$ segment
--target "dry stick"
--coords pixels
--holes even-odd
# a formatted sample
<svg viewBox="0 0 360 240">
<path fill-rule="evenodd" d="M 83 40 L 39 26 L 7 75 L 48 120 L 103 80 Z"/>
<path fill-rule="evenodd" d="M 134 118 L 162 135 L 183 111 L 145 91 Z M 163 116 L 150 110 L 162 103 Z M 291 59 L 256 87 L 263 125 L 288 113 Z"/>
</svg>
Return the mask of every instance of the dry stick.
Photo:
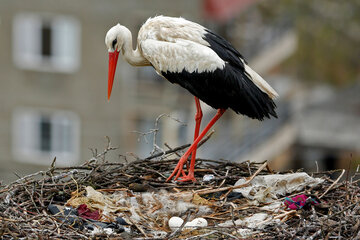
<svg viewBox="0 0 360 240">
<path fill-rule="evenodd" d="M 189 221 L 191 214 L 193 211 L 190 209 L 185 220 L 183 222 L 180 227 L 170 234 L 167 238 L 167 239 L 171 239 L 177 237 L 178 234 L 180 234 L 186 223 Z"/>
<path fill-rule="evenodd" d="M 146 143 L 148 143 L 148 141 L 146 137 L 148 135 L 153 134 L 152 139 L 153 137 L 153 148 L 150 154 L 153 155 L 156 151 L 160 151 L 160 153 L 158 154 L 165 155 L 166 153 L 162 148 L 157 145 L 156 141 L 157 135 L 159 131 L 159 127 L 158 127 L 160 119 L 165 116 L 173 120 L 178 122 L 183 125 L 187 125 L 174 117 L 172 117 L 168 114 L 162 113 L 164 114 L 160 114 L 156 119 L 154 124 L 154 128 L 149 130 L 148 132 L 133 131 L 131 132 L 136 133 L 140 135 L 140 136 L 138 139 L 139 142 L 141 136 L 142 137 L 143 137 Z"/>
<path fill-rule="evenodd" d="M 319 198 L 320 199 L 329 191 L 330 191 L 331 188 L 338 183 L 341 178 L 344 174 L 345 173 L 345 169 L 343 169 L 341 174 L 340 175 L 333 184 L 332 183 L 329 187 Z"/>
<path fill-rule="evenodd" d="M 116 147 L 112 147 L 111 144 L 110 138 L 107 136 L 104 137 L 107 139 L 107 144 L 105 149 L 101 153 L 97 154 L 97 150 L 95 148 L 95 152 L 93 149 L 89 149 L 92 151 L 93 155 L 93 157 L 82 164 L 81 166 L 85 166 L 89 164 L 91 162 L 96 161 L 101 158 L 104 158 L 108 151 L 119 149 Z"/>
<path fill-rule="evenodd" d="M 359 204 L 359 202 L 355 202 L 355 203 L 348 206 L 342 210 L 331 215 L 326 216 L 324 219 L 325 220 L 329 219 L 342 213 L 355 206 Z"/>
<path fill-rule="evenodd" d="M 265 162 L 246 182 L 240 185 L 235 186 L 225 187 L 215 189 L 207 190 L 199 190 L 194 192 L 194 193 L 198 193 L 199 195 L 204 194 L 214 193 L 217 192 L 228 191 L 225 195 L 221 200 L 225 198 L 232 190 L 244 187 L 248 185 L 253 179 L 256 175 L 257 175 L 267 166 L 267 162 Z"/>
<path fill-rule="evenodd" d="M 219 231 L 214 230 L 216 231 L 211 231 L 211 232 L 200 235 L 193 236 L 188 238 L 186 238 L 186 240 L 195 239 L 204 239 L 204 237 L 217 233 Z"/>
<path fill-rule="evenodd" d="M 166 143 L 163 144 L 170 150 L 173 150 L 173 148 L 172 148 Z M 174 153 L 179 157 L 181 157 L 181 155 L 179 153 L 175 152 Z"/>
<path fill-rule="evenodd" d="M 23 187 L 28 194 L 29 194 L 30 199 L 33 204 L 35 208 L 38 213 L 39 215 L 40 213 L 40 212 L 34 200 L 33 196 L 34 195 L 30 193 L 30 192 L 24 184 Z"/>
<path fill-rule="evenodd" d="M 237 239 L 239 238 L 235 236 L 226 232 L 215 231 L 220 234 L 226 235 L 233 238 L 233 239 Z"/>
<path fill-rule="evenodd" d="M 236 224 L 234 218 L 235 218 L 234 215 L 234 210 L 236 207 L 234 203 L 231 202 L 229 203 L 231 207 L 231 220 L 234 226 L 236 226 Z"/>
<path fill-rule="evenodd" d="M 172 117 L 168 114 L 161 114 L 156 118 L 154 126 L 153 139 L 153 149 L 151 153 L 155 153 L 156 150 L 160 150 L 165 156 L 165 151 L 156 144 L 156 140 L 157 134 L 159 130 L 158 126 L 159 122 L 159 121 L 162 117 L 167 116 L 167 117 L 176 121 L 182 124 L 182 125 L 186 125 L 179 120 L 173 117 Z"/>
<path fill-rule="evenodd" d="M 176 151 L 182 150 L 192 145 L 190 144 L 186 144 L 179 147 L 174 148 L 171 150 L 169 150 L 165 151 L 165 155 L 171 153 L 178 152 Z M 208 135 L 201 140 L 198 145 L 198 148 L 202 145 L 212 136 L 215 131 L 213 129 L 212 131 L 208 133 Z M 146 158 L 143 160 L 149 160 L 154 158 L 159 157 L 164 155 L 164 153 L 159 153 L 154 155 L 153 155 Z"/>
<path fill-rule="evenodd" d="M 27 180 L 32 177 L 39 175 L 39 174 L 44 175 L 45 175 L 46 172 L 44 171 L 40 171 L 38 172 L 24 176 L 18 179 L 14 182 L 11 183 L 6 186 L 7 188 L 0 191 L 0 193 L 8 191 L 9 188 L 10 190 L 10 187 L 14 185 L 19 183 L 22 184 L 21 182 Z M 33 181 L 32 178 L 31 181 Z"/>
<path fill-rule="evenodd" d="M 227 170 L 223 180 L 219 186 L 220 189 L 224 184 L 226 180 L 226 176 L 227 177 L 230 170 L 228 168 Z"/>
<path fill-rule="evenodd" d="M 192 144 L 186 144 L 172 149 L 170 150 L 165 151 L 165 155 L 179 151 L 184 149 L 190 146 Z M 156 154 L 155 154 L 144 159 L 145 160 L 140 159 L 139 161 L 150 160 L 154 158 L 159 157 L 164 155 L 164 153 L 158 153 Z"/>
<path fill-rule="evenodd" d="M 167 177 L 160 173 L 160 172 L 150 168 L 140 167 L 142 166 L 136 166 L 137 169 L 141 169 L 142 170 L 147 171 L 158 174 L 160 176 L 164 178 L 165 180 Z"/>
<path fill-rule="evenodd" d="M 219 233 L 217 234 L 223 235 L 227 235 L 227 236 L 232 238 L 233 239 L 239 239 L 239 238 L 233 235 L 226 232 L 221 231 L 221 232 L 217 230 L 213 230 L 215 231 L 212 231 L 208 233 L 206 233 L 202 235 L 198 235 L 187 238 L 186 239 L 186 240 L 195 239 L 205 239 L 204 237 L 214 234 Z"/>
<path fill-rule="evenodd" d="M 11 219 L 2 217 L 0 218 L 0 222 L 5 221 L 9 221 L 17 223 L 21 223 L 25 222 L 24 223 L 32 221 L 41 218 L 39 219 L 47 217 L 47 215 L 39 214 L 40 215 L 36 215 L 30 218 L 22 220 L 20 219 Z"/>
<path fill-rule="evenodd" d="M 132 223 L 130 224 L 132 224 L 147 238 L 148 237 L 144 230 L 134 221 L 129 218 L 128 220 Z"/>
<path fill-rule="evenodd" d="M 246 161 L 249 173 L 249 175 L 252 175 L 252 172 L 251 172 L 249 160 L 247 161 Z"/>
<path fill-rule="evenodd" d="M 267 219 L 263 221 L 257 223 L 256 225 L 258 226 L 263 225 L 263 224 L 275 219 L 280 219 L 288 216 L 294 213 L 296 213 L 296 210 L 290 210 L 290 211 L 280 214 L 272 218 Z"/>
</svg>

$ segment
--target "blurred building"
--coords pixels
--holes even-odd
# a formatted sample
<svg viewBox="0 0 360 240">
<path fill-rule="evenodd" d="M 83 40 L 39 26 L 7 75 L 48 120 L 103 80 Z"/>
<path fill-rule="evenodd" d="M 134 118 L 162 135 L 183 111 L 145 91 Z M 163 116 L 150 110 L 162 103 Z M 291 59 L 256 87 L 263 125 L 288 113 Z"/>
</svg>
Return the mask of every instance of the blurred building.
<svg viewBox="0 0 360 240">
<path fill-rule="evenodd" d="M 281 94 L 277 102 L 279 119 L 266 120 L 260 123 L 246 118 L 231 117 L 228 122 L 218 122 L 219 135 L 224 134 L 216 145 L 204 145 L 203 150 L 210 158 L 224 158 L 234 161 L 258 161 L 271 160 L 271 167 L 276 169 L 303 168 L 310 170 L 324 170 L 338 168 L 355 169 L 359 163 L 360 150 L 359 139 L 360 124 L 358 107 L 360 103 L 358 95 L 359 85 L 356 81 L 359 77 L 358 67 L 359 61 L 351 60 L 358 57 L 359 28 L 339 29 L 339 21 L 351 26 L 359 26 L 359 16 L 353 9 L 359 8 L 358 4 L 350 3 L 345 7 L 334 0 L 330 8 L 324 9 L 322 4 L 309 2 L 290 3 L 286 1 L 266 1 L 262 3 L 251 1 L 243 1 L 227 0 L 232 7 L 231 12 L 237 7 L 240 11 L 231 18 L 225 18 L 218 14 L 211 15 L 220 23 L 217 30 L 233 43 L 249 61 L 249 65 L 264 77 Z M 337 88 L 328 84 L 319 84 L 324 79 L 328 82 L 350 83 L 345 89 Z M 228 12 L 222 8 L 209 8 L 213 10 L 219 9 L 220 13 Z M 207 1 L 216 5 L 221 1 Z M 296 65 L 292 70 L 288 62 Z M 337 73 L 329 78 L 330 73 Z M 343 7 L 339 12 L 335 9 Z M 318 84 L 310 83 L 310 79 Z M 346 43 L 347 48 L 341 47 Z M 319 18 L 319 11 L 323 14 Z M 316 73 L 311 75 L 306 72 Z"/>
<path fill-rule="evenodd" d="M 297 142 L 295 161 L 296 165 L 310 169 L 316 169 L 315 161 L 319 169 L 339 169 L 337 168 L 351 169 L 356 168 L 359 163 L 360 147 L 360 94 L 360 83 L 347 87 L 339 91 L 326 87 L 317 88 L 308 92 L 307 96 L 314 100 L 309 103 L 307 108 L 299 114 L 297 120 L 299 128 L 299 132 Z"/>
<path fill-rule="evenodd" d="M 15 172 L 21 176 L 38 170 L 47 169 L 56 156 L 58 167 L 76 164 L 91 159 L 92 153 L 89 148 L 103 149 L 106 144 L 105 136 L 110 136 L 113 145 L 120 149 L 107 160 L 119 161 L 117 154 L 132 153 L 141 157 L 148 156 L 153 147 L 154 128 L 160 129 L 156 133 L 156 144 L 162 148 L 166 142 L 172 148 L 192 141 L 195 109 L 193 97 L 185 90 L 160 78 L 151 67 L 136 68 L 119 59 L 111 101 L 106 100 L 108 56 L 104 41 L 107 30 L 118 22 L 128 27 L 133 34 L 134 48 L 138 29 L 148 17 L 158 15 L 181 16 L 207 26 L 227 38 L 247 59 L 251 67 L 265 78 L 279 93 L 281 98 L 277 100 L 279 119 L 272 119 L 261 122 L 237 115 L 228 110 L 214 128 L 218 130 L 207 144 L 203 145 L 198 152 L 199 157 L 237 161 L 257 161 L 272 160 L 272 167 L 279 169 L 295 166 L 292 160 L 297 160 L 297 167 L 315 167 L 314 157 L 333 160 L 319 161 L 320 165 L 333 161 L 337 167 L 342 155 L 358 151 L 356 114 L 338 112 L 336 123 L 348 125 L 348 131 L 342 132 L 336 124 L 321 125 L 347 103 L 344 97 L 355 93 L 345 92 L 341 95 L 329 95 L 326 101 L 313 104 L 312 100 L 320 96 L 317 92 L 307 90 L 301 80 L 284 71 L 284 65 L 298 48 L 298 38 L 293 17 L 286 11 L 279 10 L 270 18 L 263 18 L 263 13 L 256 6 L 259 2 L 252 0 L 192 0 L 176 1 L 156 0 L 98 1 L 92 0 L 62 1 L 30 0 L 4 1 L 0 2 L 0 98 L 2 103 L 0 107 L 0 179 L 12 180 L 16 178 Z M 213 117 L 216 111 L 203 104 L 204 117 L 202 126 Z M 155 127 L 155 119 L 163 113 L 168 115 L 160 118 Z M 339 133 L 338 138 L 330 137 Z"/>
<path fill-rule="evenodd" d="M 152 128 L 156 117 L 162 113 L 169 113 L 173 111 L 189 111 L 191 96 L 183 97 L 184 92 L 179 88 L 174 88 L 158 78 L 151 68 L 135 69 L 120 59 L 111 101 L 106 102 L 108 53 L 103 40 L 108 29 L 119 22 L 128 27 L 133 32 L 135 40 L 139 27 L 150 16 L 162 14 L 185 17 L 198 21 L 201 11 L 201 2 L 192 0 L 178 1 L 90 1 L 86 0 L 70 1 L 21 0 L 19 1 L 0 1 L 0 79 L 1 83 L 0 94 L 1 101 L 0 112 L 0 179 L 17 179 L 15 173 L 21 175 L 48 168 L 55 156 L 58 166 L 66 166 L 85 161 L 92 156 L 89 148 L 103 149 L 106 144 L 105 136 L 110 136 L 113 146 L 119 146 L 121 152 L 145 152 L 149 147 L 143 141 L 137 142 L 138 135 L 131 131 L 137 130 L 145 132 Z M 177 134 L 182 132 L 172 129 Z"/>
<path fill-rule="evenodd" d="M 293 149 L 296 143 L 297 127 L 292 117 L 294 109 L 293 102 L 293 91 L 298 85 L 296 80 L 278 70 L 281 65 L 295 52 L 297 45 L 297 38 L 293 23 L 286 14 L 282 14 L 266 22 L 262 18 L 261 14 L 256 7 L 257 2 L 252 0 L 242 1 L 230 0 L 224 1 L 207 0 L 208 17 L 214 23 L 212 27 L 232 42 L 237 49 L 245 56 L 250 66 L 266 79 L 279 94 L 280 98 L 276 100 L 278 119 L 266 119 L 261 122 L 237 115 L 229 111 L 216 125 L 219 130 L 214 142 L 203 147 L 199 152 L 209 158 L 224 158 L 234 161 L 258 161 L 271 160 L 273 168 L 280 169 L 290 167 L 290 161 L 293 157 Z"/>
</svg>

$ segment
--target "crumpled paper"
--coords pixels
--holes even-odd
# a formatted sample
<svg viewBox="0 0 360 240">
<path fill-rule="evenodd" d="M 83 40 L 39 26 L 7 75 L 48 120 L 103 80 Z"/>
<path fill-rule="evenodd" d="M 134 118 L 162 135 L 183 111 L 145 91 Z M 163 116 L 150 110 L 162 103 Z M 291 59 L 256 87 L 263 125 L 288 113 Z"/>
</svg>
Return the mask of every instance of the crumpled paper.
<svg viewBox="0 0 360 240">
<path fill-rule="evenodd" d="M 91 210 L 99 210 L 107 212 L 128 211 L 130 211 L 128 207 L 119 206 L 117 203 L 117 198 L 115 197 L 107 196 L 95 190 L 90 186 L 85 187 L 86 192 L 86 196 L 82 197 L 79 193 L 74 193 L 72 197 L 68 200 L 66 204 L 67 206 L 71 206 L 77 208 L 79 205 L 84 204 Z"/>
<path fill-rule="evenodd" d="M 255 200 L 259 203 L 268 203 L 272 202 L 278 198 L 278 196 L 283 196 L 287 194 L 302 190 L 306 187 L 313 187 L 322 183 L 324 180 L 320 178 L 314 178 L 303 172 L 299 172 L 301 173 L 282 174 L 263 175 L 257 176 L 251 181 L 247 187 L 240 188 L 233 191 L 236 192 L 240 192 L 245 197 L 251 200 Z M 247 179 L 239 179 L 234 186 L 240 185 L 245 183 Z"/>
</svg>

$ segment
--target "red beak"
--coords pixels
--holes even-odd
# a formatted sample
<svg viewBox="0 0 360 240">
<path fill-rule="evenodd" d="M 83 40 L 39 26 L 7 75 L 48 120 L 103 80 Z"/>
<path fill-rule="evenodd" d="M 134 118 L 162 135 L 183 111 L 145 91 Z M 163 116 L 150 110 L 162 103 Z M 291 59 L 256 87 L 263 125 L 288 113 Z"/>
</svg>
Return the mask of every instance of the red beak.
<svg viewBox="0 0 360 240">
<path fill-rule="evenodd" d="M 109 52 L 109 61 L 108 78 L 108 102 L 110 99 L 114 78 L 117 64 L 119 53 L 119 52 L 115 50 L 114 52 Z"/>
</svg>

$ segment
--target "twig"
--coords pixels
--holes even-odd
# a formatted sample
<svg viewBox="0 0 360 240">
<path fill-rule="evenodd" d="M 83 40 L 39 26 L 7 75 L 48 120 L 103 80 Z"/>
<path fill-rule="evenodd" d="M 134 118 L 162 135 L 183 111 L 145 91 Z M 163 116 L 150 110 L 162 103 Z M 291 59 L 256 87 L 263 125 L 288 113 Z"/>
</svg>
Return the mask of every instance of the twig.
<svg viewBox="0 0 360 240">
<path fill-rule="evenodd" d="M 172 148 L 166 143 L 163 144 L 170 150 L 173 150 L 173 148 Z M 181 157 L 181 156 L 177 151 L 173 152 L 179 157 Z"/>
<path fill-rule="evenodd" d="M 236 226 L 234 214 L 234 210 L 236 207 L 234 203 L 230 202 L 231 210 L 231 220 L 234 226 Z"/>
<path fill-rule="evenodd" d="M 232 239 L 237 239 L 239 238 L 231 234 L 224 232 L 215 231 L 218 232 L 219 234 L 223 234 L 228 236 L 229 237 L 234 238 Z"/>
<path fill-rule="evenodd" d="M 186 144 L 179 147 L 174 148 L 171 150 L 169 150 L 165 151 L 165 155 L 179 151 L 191 146 L 191 144 Z M 212 136 L 215 131 L 213 129 L 212 131 L 208 133 L 206 137 L 205 137 L 199 142 L 198 147 L 198 148 L 202 145 Z M 143 159 L 146 160 L 150 160 L 157 157 L 163 156 L 163 153 L 158 153 Z"/>
<path fill-rule="evenodd" d="M 325 217 L 325 220 L 332 218 L 335 216 L 339 215 L 340 214 L 353 207 L 354 207 L 359 204 L 359 202 L 355 202 L 357 203 L 352 204 L 340 211 Z"/>
<path fill-rule="evenodd" d="M 230 170 L 228 168 L 227 170 L 223 180 L 220 184 L 218 188 L 221 188 L 224 184 L 226 180 L 226 176 L 227 177 Z"/>
<path fill-rule="evenodd" d="M 167 239 L 169 239 L 169 240 L 177 237 L 178 234 L 181 233 L 182 230 L 186 224 L 189 220 L 192 212 L 193 212 L 191 208 L 188 212 L 186 219 L 184 220 L 180 227 L 170 234 Z"/>
<path fill-rule="evenodd" d="M 267 162 L 266 162 L 262 165 L 261 165 L 259 169 L 244 183 L 240 185 L 235 186 L 225 187 L 209 190 L 199 190 L 194 192 L 194 193 L 198 193 L 200 195 L 218 192 L 227 191 L 228 191 L 222 199 L 224 199 L 232 190 L 244 187 L 248 185 L 253 179 L 256 176 L 267 166 Z"/>
<path fill-rule="evenodd" d="M 333 184 L 332 183 L 329 187 L 319 198 L 320 199 L 329 191 L 330 191 L 331 188 L 338 183 L 341 178 L 344 174 L 345 173 L 345 169 L 343 169 L 341 174 L 340 175 Z"/>
<path fill-rule="evenodd" d="M 211 231 L 211 232 L 200 235 L 193 236 L 188 238 L 186 238 L 186 240 L 199 239 L 204 239 L 204 237 L 217 233 L 219 231 L 214 230 L 216 231 Z"/>
<path fill-rule="evenodd" d="M 253 175 L 252 174 L 249 161 L 246 161 L 248 167 L 249 175 Z"/>
<path fill-rule="evenodd" d="M 165 151 L 165 155 L 170 154 L 170 153 L 174 153 L 178 151 L 182 150 L 190 146 L 192 144 L 187 144 L 183 145 L 179 147 L 174 148 L 170 150 Z M 153 155 L 152 155 L 144 159 L 145 160 L 150 160 L 154 158 L 159 157 L 164 155 L 163 153 L 158 153 Z"/>
<path fill-rule="evenodd" d="M 144 230 L 140 227 L 142 226 L 140 226 L 130 218 L 128 218 L 128 221 L 132 222 L 130 223 L 132 224 L 147 238 L 148 237 Z"/>
<path fill-rule="evenodd" d="M 40 212 L 34 200 L 33 196 L 34 195 L 30 193 L 30 192 L 25 185 L 25 183 L 23 186 L 26 191 L 28 194 L 37 212 L 40 214 Z"/>
</svg>

